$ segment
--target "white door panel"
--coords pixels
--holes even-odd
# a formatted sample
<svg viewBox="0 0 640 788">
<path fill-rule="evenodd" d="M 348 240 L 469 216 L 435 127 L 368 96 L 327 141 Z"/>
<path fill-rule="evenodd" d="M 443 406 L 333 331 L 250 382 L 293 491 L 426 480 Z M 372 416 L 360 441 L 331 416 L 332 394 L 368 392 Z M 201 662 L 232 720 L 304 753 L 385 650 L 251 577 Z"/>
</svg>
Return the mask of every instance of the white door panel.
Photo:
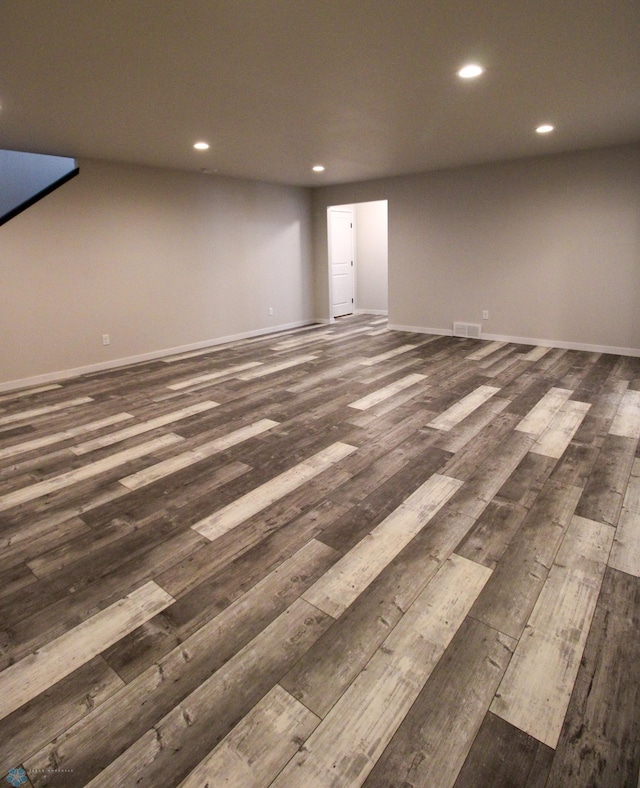
<svg viewBox="0 0 640 788">
<path fill-rule="evenodd" d="M 332 316 L 337 317 L 348 314 L 352 314 L 354 310 L 354 280 L 353 257 L 353 212 L 349 209 L 329 209 L 329 249 L 331 274 Z"/>
</svg>

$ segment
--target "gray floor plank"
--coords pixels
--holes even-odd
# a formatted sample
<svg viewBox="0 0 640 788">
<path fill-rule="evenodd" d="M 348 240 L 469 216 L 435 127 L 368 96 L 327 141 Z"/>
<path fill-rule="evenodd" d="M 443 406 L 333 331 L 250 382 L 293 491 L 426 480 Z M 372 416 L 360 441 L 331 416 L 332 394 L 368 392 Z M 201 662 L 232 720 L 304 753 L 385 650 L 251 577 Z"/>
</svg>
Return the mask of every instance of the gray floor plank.
<svg viewBox="0 0 640 788">
<path fill-rule="evenodd" d="M 312 325 L 72 378 L 0 396 L 0 708 L 0 755 L 4 770 L 23 764 L 31 785 L 48 786 L 73 785 L 247 785 L 308 781 L 320 784 L 503 786 L 637 786 L 640 761 L 637 634 L 640 527 L 640 360 L 607 354 L 387 330 L 386 320 L 361 313 L 326 326 Z M 460 612 L 445 621 L 435 650 L 421 660 L 420 625 L 448 608 L 437 579 L 453 565 L 465 569 L 451 594 L 469 594 L 466 576 L 483 578 Z M 168 603 L 117 629 L 110 618 L 119 603 L 150 586 Z M 602 543 L 595 573 L 584 570 L 590 553 L 572 531 L 582 524 L 591 533 L 615 535 L 610 553 Z M 455 485 L 435 507 L 417 505 L 419 491 L 436 476 Z M 553 699 L 538 703 L 543 684 L 554 685 Z M 351 448 L 321 464 L 329 446 Z"/>
<path fill-rule="evenodd" d="M 638 623 L 640 619 L 640 579 L 613 569 L 607 569 L 570 703 L 560 737 L 548 782 L 550 788 L 585 785 L 636 786 L 640 767 L 640 642 L 638 638 Z"/>
<path fill-rule="evenodd" d="M 492 698 L 513 653 L 515 641 L 467 617 L 461 626 L 394 736 L 364 784 L 366 786 L 394 786 L 401 784 L 441 787 L 453 786 L 485 716 Z M 462 706 L 465 710 L 464 714 L 458 713 Z"/>
<path fill-rule="evenodd" d="M 462 769 L 454 784 L 454 788 L 544 788 L 554 756 L 553 750 L 507 722 L 489 712 L 485 718 Z"/>
<path fill-rule="evenodd" d="M 472 615 L 487 624 L 515 638 L 519 638 L 523 630 L 549 572 L 575 509 L 581 491 L 577 488 L 560 486 L 549 482 L 528 514 L 498 563 L 492 577 L 474 607 Z"/>
</svg>

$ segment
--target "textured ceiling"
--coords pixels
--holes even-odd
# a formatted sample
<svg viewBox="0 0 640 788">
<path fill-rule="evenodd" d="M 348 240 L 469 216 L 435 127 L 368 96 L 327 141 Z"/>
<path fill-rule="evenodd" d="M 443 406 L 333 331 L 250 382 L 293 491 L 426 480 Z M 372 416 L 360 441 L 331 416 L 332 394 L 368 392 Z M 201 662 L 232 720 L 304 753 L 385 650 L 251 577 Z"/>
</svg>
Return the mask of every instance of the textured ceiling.
<svg viewBox="0 0 640 788">
<path fill-rule="evenodd" d="M 636 141 L 640 139 L 640 2 L 636 0 L 472 0 L 64 0 L 2 0 L 0 10 L 0 148 L 199 170 L 292 184 L 313 185 L 351 181 L 452 166 Z M 474 82 L 462 82 L 455 74 L 460 65 L 475 60 L 485 65 L 486 73 Z M 536 135 L 535 126 L 548 121 L 557 125 L 551 136 Z M 210 142 L 210 150 L 199 154 L 191 146 L 200 138 Z M 310 172 L 316 162 L 326 165 L 322 175 Z"/>
</svg>

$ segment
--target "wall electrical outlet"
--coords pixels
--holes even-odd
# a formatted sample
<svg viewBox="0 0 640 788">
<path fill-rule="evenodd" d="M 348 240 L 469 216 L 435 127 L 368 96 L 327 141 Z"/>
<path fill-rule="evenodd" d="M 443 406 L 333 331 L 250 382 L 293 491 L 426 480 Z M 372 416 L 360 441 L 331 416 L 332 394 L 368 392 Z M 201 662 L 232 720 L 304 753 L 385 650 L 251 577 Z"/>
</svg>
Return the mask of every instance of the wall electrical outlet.
<svg viewBox="0 0 640 788">
<path fill-rule="evenodd" d="M 108 334 L 103 334 L 102 337 L 102 342 L 103 346 L 106 346 L 110 344 L 110 335 Z"/>
<path fill-rule="evenodd" d="M 489 311 L 487 310 L 483 310 L 482 315 L 482 319 L 484 320 L 488 320 L 489 318 Z"/>
<path fill-rule="evenodd" d="M 268 313 L 271 317 L 274 313 L 274 311 L 273 307 L 269 307 L 268 309 Z"/>
</svg>

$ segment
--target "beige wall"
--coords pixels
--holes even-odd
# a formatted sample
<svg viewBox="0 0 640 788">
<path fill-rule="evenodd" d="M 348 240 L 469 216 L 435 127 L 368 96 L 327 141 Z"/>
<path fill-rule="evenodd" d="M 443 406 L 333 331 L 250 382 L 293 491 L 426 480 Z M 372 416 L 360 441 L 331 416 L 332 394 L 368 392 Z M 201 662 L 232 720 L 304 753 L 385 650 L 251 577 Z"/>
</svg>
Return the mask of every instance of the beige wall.
<svg viewBox="0 0 640 788">
<path fill-rule="evenodd" d="M 386 313 L 388 309 L 388 274 L 387 201 L 375 201 L 353 205 L 355 214 L 356 304 L 358 311 L 381 313 Z"/>
<path fill-rule="evenodd" d="M 616 350 L 640 352 L 640 145 L 634 145 L 471 167 L 319 189 L 313 192 L 315 309 L 319 317 L 327 318 L 326 206 L 387 198 L 389 218 L 389 321 L 394 326 L 441 332 L 451 331 L 453 321 L 483 322 L 483 335 Z M 490 320 L 481 321 L 483 309 L 489 310 Z"/>
<path fill-rule="evenodd" d="M 489 310 L 490 320 L 483 322 L 484 335 L 640 353 L 640 145 L 635 145 L 423 174 L 312 190 L 157 169 L 80 161 L 81 175 L 0 228 L 0 388 L 63 375 L 70 370 L 93 368 L 231 337 L 328 318 L 327 206 L 389 199 L 389 316 L 391 325 L 446 333 L 454 320 L 481 322 L 482 309 Z M 111 345 L 102 347 L 101 334 L 111 335 Z"/>
<path fill-rule="evenodd" d="M 307 322 L 313 319 L 310 253 L 310 194 L 308 190 L 190 173 L 80 161 L 80 176 L 0 228 L 0 384 L 42 377 L 246 333 Z M 100 336 L 110 333 L 111 345 L 103 348 Z"/>
</svg>

